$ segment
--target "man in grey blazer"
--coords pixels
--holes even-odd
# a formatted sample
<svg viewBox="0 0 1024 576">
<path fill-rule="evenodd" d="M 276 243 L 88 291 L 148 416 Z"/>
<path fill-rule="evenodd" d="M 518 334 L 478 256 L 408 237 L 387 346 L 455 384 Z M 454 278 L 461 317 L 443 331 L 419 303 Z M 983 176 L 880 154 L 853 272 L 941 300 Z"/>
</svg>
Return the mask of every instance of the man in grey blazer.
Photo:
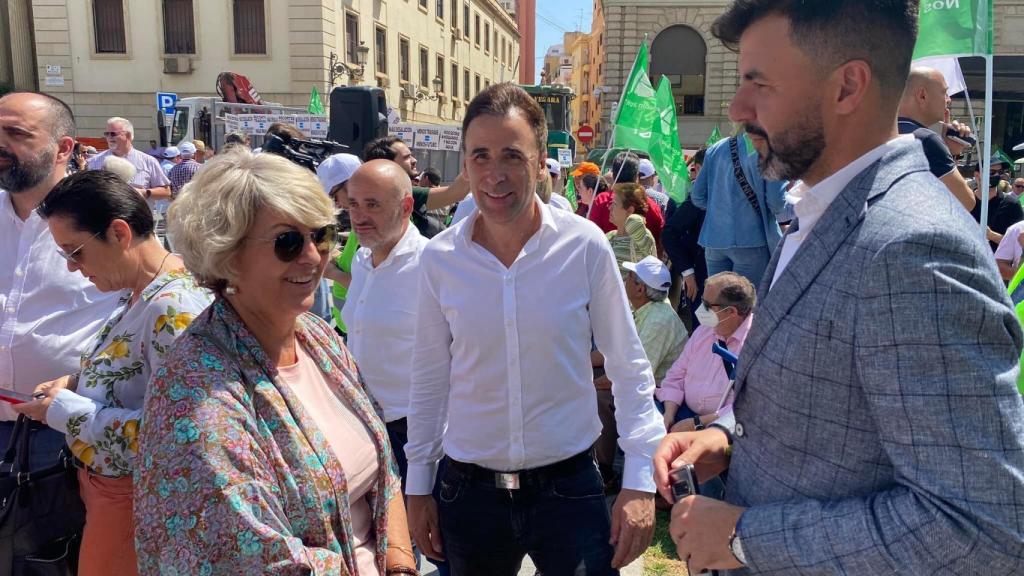
<svg viewBox="0 0 1024 576">
<path fill-rule="evenodd" d="M 1022 334 L 979 228 L 931 173 L 919 142 L 897 136 L 896 113 L 916 35 L 917 0 L 738 0 L 714 23 L 714 35 L 739 50 L 741 83 L 729 112 L 733 120 L 744 123 L 759 152 L 765 176 L 802 181 L 792 189 L 797 220 L 775 252 L 760 287 L 760 308 L 740 358 L 734 409 L 708 430 L 667 436 L 655 459 L 658 488 L 667 494 L 669 468 L 681 462 L 693 462 L 702 481 L 728 467 L 726 503 L 690 496 L 674 506 L 671 532 L 692 573 L 708 568 L 735 570 L 739 574 L 1024 574 L 1024 407 L 1015 386 Z"/>
</svg>

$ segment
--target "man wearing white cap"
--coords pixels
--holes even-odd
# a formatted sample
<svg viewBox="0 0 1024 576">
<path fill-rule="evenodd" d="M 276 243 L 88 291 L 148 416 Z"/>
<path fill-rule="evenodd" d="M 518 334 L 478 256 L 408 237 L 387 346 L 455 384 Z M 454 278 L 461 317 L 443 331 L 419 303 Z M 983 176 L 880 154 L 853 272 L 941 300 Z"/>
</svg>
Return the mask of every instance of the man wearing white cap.
<svg viewBox="0 0 1024 576">
<path fill-rule="evenodd" d="M 645 188 L 646 194 L 658 204 L 663 214 L 667 214 L 667 210 L 669 199 L 667 195 L 660 190 L 661 186 L 657 176 L 656 170 L 652 162 L 648 159 L 641 159 L 638 166 L 639 183 Z"/>
<path fill-rule="evenodd" d="M 190 142 L 184 142 L 177 148 L 180 152 L 180 162 L 173 166 L 168 172 L 168 179 L 170 180 L 172 193 L 172 199 L 176 197 L 184 186 L 192 179 L 201 165 L 195 160 L 196 152 L 196 146 Z"/>
<path fill-rule="evenodd" d="M 163 154 L 163 159 L 160 163 L 161 167 L 166 175 L 169 174 L 170 170 L 181 162 L 181 154 L 179 148 L 175 146 L 169 146 L 164 149 Z"/>
<path fill-rule="evenodd" d="M 344 334 L 348 331 L 342 319 L 341 311 L 346 301 L 351 280 L 352 263 L 359 246 L 359 238 L 353 229 L 349 234 L 343 248 L 333 256 L 331 263 L 325 268 L 324 277 L 332 281 L 331 291 L 333 302 L 331 312 L 339 331 Z M 341 153 L 330 156 L 317 167 L 317 176 L 326 192 L 338 208 L 343 211 L 341 215 L 342 228 L 346 228 L 345 221 L 348 217 L 347 183 L 362 163 L 356 155 Z"/>
</svg>

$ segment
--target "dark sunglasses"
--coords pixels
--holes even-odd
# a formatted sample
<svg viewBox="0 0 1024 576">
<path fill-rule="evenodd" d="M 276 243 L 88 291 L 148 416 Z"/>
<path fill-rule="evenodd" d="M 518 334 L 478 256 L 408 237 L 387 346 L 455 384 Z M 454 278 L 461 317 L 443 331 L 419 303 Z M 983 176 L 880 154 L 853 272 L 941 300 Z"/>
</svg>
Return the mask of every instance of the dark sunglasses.
<svg viewBox="0 0 1024 576">
<path fill-rule="evenodd" d="M 263 241 L 274 241 L 274 254 L 281 262 L 290 262 L 298 258 L 304 247 L 307 236 L 319 252 L 328 253 L 334 246 L 337 234 L 337 226 L 332 224 L 313 231 L 307 234 L 294 230 L 285 231 L 272 238 L 254 238 Z"/>
</svg>

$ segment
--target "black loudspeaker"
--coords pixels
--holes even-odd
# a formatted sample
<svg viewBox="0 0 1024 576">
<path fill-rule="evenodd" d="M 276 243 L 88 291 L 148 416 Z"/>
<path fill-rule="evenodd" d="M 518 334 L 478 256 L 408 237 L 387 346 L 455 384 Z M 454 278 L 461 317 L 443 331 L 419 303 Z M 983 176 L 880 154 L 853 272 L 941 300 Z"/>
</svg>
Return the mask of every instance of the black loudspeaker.
<svg viewBox="0 0 1024 576">
<path fill-rule="evenodd" d="M 360 86 L 335 87 L 330 94 L 330 112 L 329 139 L 348 146 L 349 152 L 361 157 L 366 144 L 376 138 L 387 136 L 388 128 L 386 96 L 384 90 L 378 87 Z"/>
</svg>

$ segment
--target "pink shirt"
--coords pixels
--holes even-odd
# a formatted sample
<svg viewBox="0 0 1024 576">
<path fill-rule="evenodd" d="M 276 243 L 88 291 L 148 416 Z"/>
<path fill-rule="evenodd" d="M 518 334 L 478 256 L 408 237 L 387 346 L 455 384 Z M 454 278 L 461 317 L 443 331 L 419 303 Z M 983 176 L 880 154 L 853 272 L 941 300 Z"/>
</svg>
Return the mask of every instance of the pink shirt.
<svg viewBox="0 0 1024 576">
<path fill-rule="evenodd" d="M 331 391 L 324 375 L 300 344 L 296 346 L 298 360 L 294 365 L 278 367 L 279 378 L 288 385 L 302 403 L 303 407 L 324 435 L 331 449 L 340 462 L 346 476 L 354 540 L 353 546 L 360 576 L 378 575 L 375 559 L 372 512 L 367 496 L 375 481 L 378 471 L 376 448 L 367 428 L 345 401 Z"/>
<path fill-rule="evenodd" d="M 712 345 L 720 339 L 713 329 L 701 325 L 693 332 L 679 357 L 670 368 L 656 393 L 656 397 L 663 402 L 670 401 L 680 405 L 684 403 L 697 414 L 705 415 L 714 413 L 729 383 L 722 358 L 712 352 Z M 753 314 L 751 314 L 726 341 L 727 348 L 738 356 L 751 326 Z M 733 395 L 731 392 L 722 409 L 732 406 Z"/>
</svg>

